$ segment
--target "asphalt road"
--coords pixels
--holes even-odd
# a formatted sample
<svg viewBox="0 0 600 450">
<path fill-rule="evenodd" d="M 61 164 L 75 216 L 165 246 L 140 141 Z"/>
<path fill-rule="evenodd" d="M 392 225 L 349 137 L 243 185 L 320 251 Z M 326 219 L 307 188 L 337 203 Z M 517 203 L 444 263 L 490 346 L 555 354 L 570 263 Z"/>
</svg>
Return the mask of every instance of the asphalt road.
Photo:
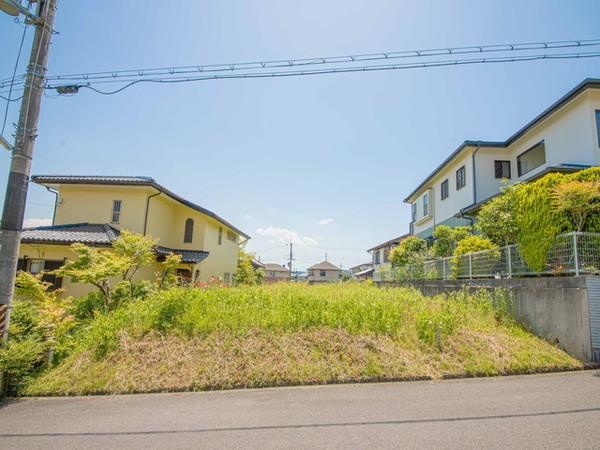
<svg viewBox="0 0 600 450">
<path fill-rule="evenodd" d="M 194 393 L 94 397 L 42 398 L 4 401 L 0 408 L 0 449 L 94 448 L 103 449 L 145 448 L 479 448 L 600 448 L 600 374 L 594 371 L 572 373 L 441 381 L 319 386 Z"/>
</svg>

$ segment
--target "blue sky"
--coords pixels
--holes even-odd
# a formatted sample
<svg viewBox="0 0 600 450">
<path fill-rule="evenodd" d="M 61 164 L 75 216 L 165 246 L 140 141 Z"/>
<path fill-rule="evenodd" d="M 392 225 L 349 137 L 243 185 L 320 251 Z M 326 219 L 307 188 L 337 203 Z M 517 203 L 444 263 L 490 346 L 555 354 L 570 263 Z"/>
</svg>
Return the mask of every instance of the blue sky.
<svg viewBox="0 0 600 450">
<path fill-rule="evenodd" d="M 473 66 L 257 80 L 220 80 L 168 86 L 138 85 L 114 96 L 102 96 L 86 90 L 72 97 L 44 98 L 32 173 L 147 175 L 181 195 L 220 214 L 253 237 L 247 248 L 257 250 L 263 261 L 283 262 L 287 254 L 285 243 L 290 237 L 296 241 L 296 265 L 301 269 L 324 258 L 346 267 L 370 259 L 365 249 L 408 231 L 409 207 L 401 201 L 432 169 L 465 139 L 503 140 L 586 77 L 600 77 L 600 59 Z M 599 38 L 600 2 L 595 0 L 483 1 L 400 1 L 356 0 L 332 1 L 148 1 L 105 0 L 101 2 L 60 0 L 48 72 L 59 73 L 320 56 L 481 44 Z M 0 18 L 0 78 L 10 77 L 22 28 L 3 14 Z M 53 197 L 36 185 L 31 185 L 27 215 L 29 219 L 51 218 Z M 10 154 L 0 151 L 0 194 L 3 199 Z M 9 125 L 17 120 L 16 103 L 10 110 Z"/>
</svg>

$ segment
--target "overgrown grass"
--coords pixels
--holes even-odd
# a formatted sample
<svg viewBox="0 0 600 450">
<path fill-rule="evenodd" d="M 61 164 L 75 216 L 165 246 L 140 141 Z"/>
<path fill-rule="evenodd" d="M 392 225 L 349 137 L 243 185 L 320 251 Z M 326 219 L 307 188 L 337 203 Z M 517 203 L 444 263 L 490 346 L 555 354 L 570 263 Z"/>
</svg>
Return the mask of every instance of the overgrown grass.
<svg viewBox="0 0 600 450">
<path fill-rule="evenodd" d="M 411 289 L 397 288 L 381 289 L 365 284 L 310 286 L 294 284 L 279 284 L 260 287 L 193 289 L 181 288 L 155 294 L 148 299 L 127 304 L 107 315 L 100 315 L 79 330 L 70 356 L 29 383 L 23 391 L 29 395 L 44 395 L 191 390 L 295 384 L 377 380 L 430 378 L 511 373 L 520 373 L 579 368 L 582 364 L 559 349 L 527 332 L 512 319 L 506 295 L 501 291 L 470 294 L 464 292 L 429 298 Z"/>
</svg>

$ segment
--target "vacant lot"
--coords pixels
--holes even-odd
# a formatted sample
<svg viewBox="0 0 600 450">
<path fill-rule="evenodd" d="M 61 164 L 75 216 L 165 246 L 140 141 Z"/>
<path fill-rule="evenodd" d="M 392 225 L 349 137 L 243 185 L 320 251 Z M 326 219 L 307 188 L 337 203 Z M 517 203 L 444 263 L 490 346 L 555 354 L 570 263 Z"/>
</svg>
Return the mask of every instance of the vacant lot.
<svg viewBox="0 0 600 450">
<path fill-rule="evenodd" d="M 580 363 L 556 347 L 534 336 L 514 322 L 510 314 L 510 306 L 503 292 L 426 297 L 414 290 L 399 288 L 381 289 L 367 285 L 347 284 L 320 286 L 281 284 L 261 287 L 190 289 L 181 288 L 155 294 L 148 299 L 127 304 L 107 315 L 99 315 L 78 331 L 73 349 L 67 357 L 28 383 L 23 392 L 29 395 L 52 395 L 218 389 L 297 384 L 495 375 L 509 373 L 524 373 L 581 368 Z"/>
</svg>

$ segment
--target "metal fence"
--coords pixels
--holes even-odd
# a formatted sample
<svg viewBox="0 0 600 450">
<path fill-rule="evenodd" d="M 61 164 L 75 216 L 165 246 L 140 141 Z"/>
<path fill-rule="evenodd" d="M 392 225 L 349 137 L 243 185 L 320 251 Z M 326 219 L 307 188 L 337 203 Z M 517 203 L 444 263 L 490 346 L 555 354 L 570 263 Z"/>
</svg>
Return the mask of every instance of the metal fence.
<svg viewBox="0 0 600 450">
<path fill-rule="evenodd" d="M 548 275 L 567 275 L 596 274 L 600 273 L 600 233 L 574 232 L 560 235 L 555 238 L 545 258 L 544 268 L 540 271 L 532 270 L 524 260 L 519 245 L 511 245 L 492 250 L 486 250 L 455 257 L 451 257 L 428 260 L 418 264 L 396 268 L 392 268 L 389 264 L 380 267 L 374 274 L 374 281 L 389 281 L 405 279 L 462 279 L 485 278 L 509 278 L 523 276 Z"/>
</svg>

